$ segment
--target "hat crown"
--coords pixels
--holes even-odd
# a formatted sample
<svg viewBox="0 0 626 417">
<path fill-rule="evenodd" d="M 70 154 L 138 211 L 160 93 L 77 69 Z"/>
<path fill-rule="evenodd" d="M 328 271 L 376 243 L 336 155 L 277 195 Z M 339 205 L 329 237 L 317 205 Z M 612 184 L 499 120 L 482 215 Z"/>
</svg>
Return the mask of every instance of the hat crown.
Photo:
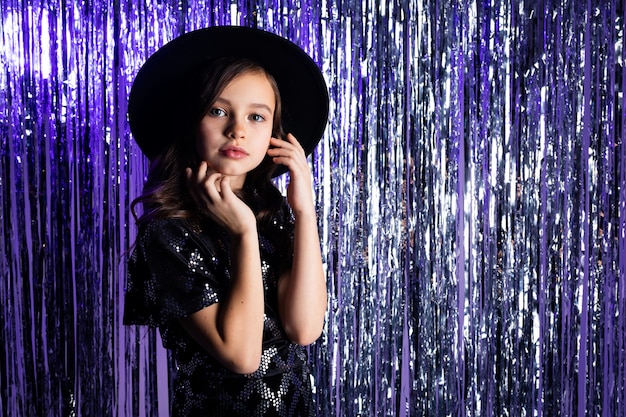
<svg viewBox="0 0 626 417">
<path fill-rule="evenodd" d="M 299 46 L 288 40 L 272 33 L 258 29 L 235 26 L 216 26 L 193 31 L 180 36 L 166 44 L 149 57 L 137 74 L 132 86 L 129 99 L 129 120 L 132 133 L 142 152 L 152 160 L 172 143 L 180 138 L 182 125 L 193 123 L 189 108 L 191 71 L 201 64 L 209 65 L 220 57 L 241 57 L 257 62 L 275 79 L 280 93 L 283 111 L 282 122 L 284 130 L 293 134 L 300 142 L 307 154 L 311 153 L 323 135 L 328 116 L 328 92 L 325 80 L 318 66 Z"/>
</svg>

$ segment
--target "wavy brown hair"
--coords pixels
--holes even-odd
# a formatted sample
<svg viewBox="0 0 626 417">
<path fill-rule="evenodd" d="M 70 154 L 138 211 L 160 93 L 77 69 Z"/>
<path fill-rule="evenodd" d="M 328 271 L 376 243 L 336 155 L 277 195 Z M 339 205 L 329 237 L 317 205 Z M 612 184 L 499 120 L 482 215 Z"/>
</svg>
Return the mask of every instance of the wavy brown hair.
<svg viewBox="0 0 626 417">
<path fill-rule="evenodd" d="M 194 218 L 202 221 L 204 217 L 189 195 L 185 171 L 188 166 L 195 170 L 200 163 L 195 144 L 197 130 L 202 119 L 228 84 L 238 76 L 247 73 L 261 73 L 265 75 L 274 91 L 276 104 L 274 114 L 272 136 L 284 139 L 281 117 L 282 112 L 280 94 L 274 78 L 260 65 L 250 60 L 242 58 L 222 58 L 200 66 L 190 72 L 185 90 L 181 92 L 176 115 L 168 122 L 174 125 L 175 129 L 164 129 L 165 132 L 178 132 L 168 147 L 158 154 L 151 162 L 142 194 L 131 203 L 131 210 L 140 228 L 152 219 L 161 218 Z M 253 208 L 259 222 L 268 219 L 282 206 L 282 196 L 272 181 L 272 175 L 277 167 L 266 154 L 260 165 L 248 173 L 240 197 Z M 137 215 L 136 209 L 139 204 L 143 209 L 141 215 Z M 254 198 L 255 204 L 250 205 Z"/>
</svg>

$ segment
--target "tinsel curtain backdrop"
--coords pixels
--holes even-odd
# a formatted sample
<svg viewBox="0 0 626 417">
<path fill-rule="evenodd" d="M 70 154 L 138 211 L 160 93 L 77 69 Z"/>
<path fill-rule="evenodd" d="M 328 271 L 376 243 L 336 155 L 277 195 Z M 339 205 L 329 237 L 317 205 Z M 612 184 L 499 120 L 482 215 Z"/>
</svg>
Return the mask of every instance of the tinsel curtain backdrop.
<svg viewBox="0 0 626 417">
<path fill-rule="evenodd" d="M 227 24 L 254 26 L 288 37 L 309 52 L 323 70 L 330 89 L 331 111 L 327 132 L 311 159 L 330 300 L 323 337 L 310 349 L 320 416 L 626 416 L 626 184 L 624 34 L 625 0 L 590 1 L 408 0 L 403 2 L 283 0 L 254 1 L 0 0 L 0 196 L 2 241 L 0 247 L 0 415 L 11 416 L 168 416 L 170 361 L 155 331 L 121 325 L 127 253 L 137 233 L 128 206 L 141 190 L 147 164 L 130 135 L 127 119 L 127 98 L 134 75 L 150 53 L 179 34 L 204 26 Z"/>
</svg>

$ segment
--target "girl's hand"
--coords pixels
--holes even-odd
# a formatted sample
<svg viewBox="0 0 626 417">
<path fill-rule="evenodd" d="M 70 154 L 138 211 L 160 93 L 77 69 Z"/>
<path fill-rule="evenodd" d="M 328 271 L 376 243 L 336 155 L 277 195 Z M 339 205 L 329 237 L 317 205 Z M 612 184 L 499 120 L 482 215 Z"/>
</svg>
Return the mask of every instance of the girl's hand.
<svg viewBox="0 0 626 417">
<path fill-rule="evenodd" d="M 188 188 L 192 198 L 201 210 L 218 223 L 224 227 L 233 235 L 242 235 L 248 232 L 252 231 L 256 232 L 256 218 L 252 211 L 232 190 L 229 177 L 216 172 L 212 172 L 208 167 L 207 163 L 203 161 L 200 165 L 197 172 L 194 174 L 191 168 L 186 168 L 186 174 L 188 182 Z"/>
<path fill-rule="evenodd" d="M 292 134 L 288 134 L 286 140 L 272 138 L 270 144 L 274 147 L 269 149 L 267 153 L 272 159 L 274 163 L 284 165 L 289 169 L 290 175 L 290 181 L 287 190 L 287 195 L 288 201 L 296 217 L 303 214 L 308 214 L 315 215 L 315 210 L 313 196 L 311 172 L 303 148 L 297 140 Z"/>
</svg>

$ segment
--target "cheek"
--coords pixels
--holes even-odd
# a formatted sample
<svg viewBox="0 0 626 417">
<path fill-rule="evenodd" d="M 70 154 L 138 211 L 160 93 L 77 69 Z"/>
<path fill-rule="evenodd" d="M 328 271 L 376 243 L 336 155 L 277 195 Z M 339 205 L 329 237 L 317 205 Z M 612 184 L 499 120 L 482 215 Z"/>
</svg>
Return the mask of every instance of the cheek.
<svg viewBox="0 0 626 417">
<path fill-rule="evenodd" d="M 214 134 L 210 128 L 206 126 L 202 125 L 198 128 L 195 138 L 195 146 L 197 151 L 202 151 L 206 150 L 210 147 Z"/>
<path fill-rule="evenodd" d="M 256 158 L 259 163 L 263 161 L 263 159 L 267 156 L 267 152 L 270 146 L 270 142 L 269 139 L 257 142 L 257 144 L 255 148 L 255 152 Z"/>
<path fill-rule="evenodd" d="M 258 149 L 263 148 L 267 149 L 270 145 L 270 141 L 273 133 L 271 128 L 263 127 L 265 128 L 257 130 L 254 134 L 250 136 L 251 141 L 254 141 L 254 146 Z"/>
</svg>

